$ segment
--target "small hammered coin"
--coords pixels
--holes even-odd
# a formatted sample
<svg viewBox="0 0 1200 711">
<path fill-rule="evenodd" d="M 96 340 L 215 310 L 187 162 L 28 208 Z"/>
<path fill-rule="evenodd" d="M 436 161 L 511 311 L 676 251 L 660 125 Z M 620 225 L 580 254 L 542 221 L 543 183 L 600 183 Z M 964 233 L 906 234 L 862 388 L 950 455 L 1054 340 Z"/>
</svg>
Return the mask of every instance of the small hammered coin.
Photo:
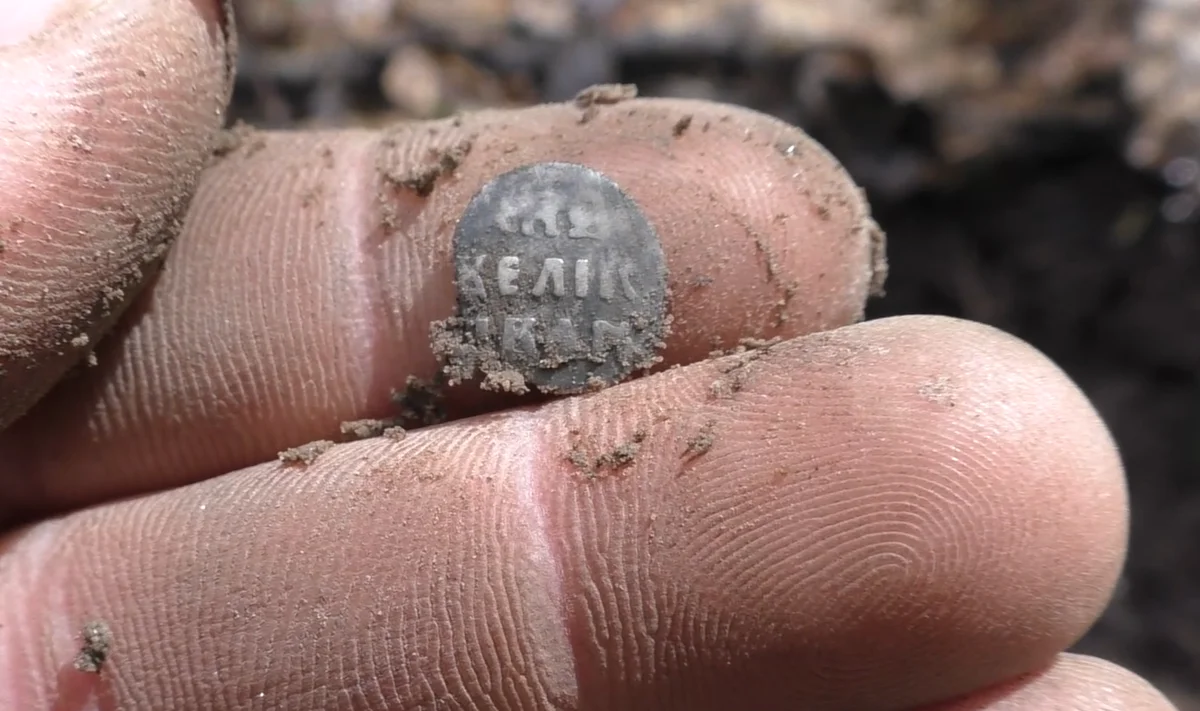
<svg viewBox="0 0 1200 711">
<path fill-rule="evenodd" d="M 435 327 L 435 350 L 444 360 L 452 383 L 484 374 L 483 387 L 524 392 L 531 386 L 543 392 L 568 394 L 614 384 L 656 363 L 667 331 L 667 273 L 660 239 L 640 208 L 610 178 L 586 166 L 554 162 L 523 166 L 492 179 L 473 197 L 457 225 L 454 240 L 457 298 L 457 316 Z"/>
</svg>

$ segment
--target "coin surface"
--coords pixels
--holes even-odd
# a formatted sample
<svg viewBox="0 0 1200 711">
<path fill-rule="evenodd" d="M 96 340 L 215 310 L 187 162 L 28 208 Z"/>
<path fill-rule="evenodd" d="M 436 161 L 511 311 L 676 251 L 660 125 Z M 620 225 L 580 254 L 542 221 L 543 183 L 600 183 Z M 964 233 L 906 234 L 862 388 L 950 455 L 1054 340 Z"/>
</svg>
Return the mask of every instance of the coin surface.
<svg viewBox="0 0 1200 711">
<path fill-rule="evenodd" d="M 482 375 L 482 388 L 526 393 L 531 387 L 543 392 L 569 394 L 613 384 L 656 363 L 667 330 L 667 273 L 660 238 L 637 204 L 606 176 L 586 166 L 555 162 L 523 166 L 492 179 L 474 196 L 457 224 L 453 247 L 456 270 L 457 314 L 433 326 L 433 351 L 443 359 L 451 385 Z"/>
</svg>

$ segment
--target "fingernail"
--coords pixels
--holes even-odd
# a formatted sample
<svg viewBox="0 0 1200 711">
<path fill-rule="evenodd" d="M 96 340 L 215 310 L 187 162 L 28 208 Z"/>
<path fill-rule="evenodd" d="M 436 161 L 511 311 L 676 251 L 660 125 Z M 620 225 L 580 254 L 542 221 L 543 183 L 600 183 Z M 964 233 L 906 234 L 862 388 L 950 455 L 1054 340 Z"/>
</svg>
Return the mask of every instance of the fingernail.
<svg viewBox="0 0 1200 711">
<path fill-rule="evenodd" d="M 60 14 L 66 2 L 45 1 L 41 2 L 8 3 L 3 12 L 3 21 L 0 21 L 0 46 L 19 44 L 25 42 L 51 26 L 56 15 Z"/>
</svg>

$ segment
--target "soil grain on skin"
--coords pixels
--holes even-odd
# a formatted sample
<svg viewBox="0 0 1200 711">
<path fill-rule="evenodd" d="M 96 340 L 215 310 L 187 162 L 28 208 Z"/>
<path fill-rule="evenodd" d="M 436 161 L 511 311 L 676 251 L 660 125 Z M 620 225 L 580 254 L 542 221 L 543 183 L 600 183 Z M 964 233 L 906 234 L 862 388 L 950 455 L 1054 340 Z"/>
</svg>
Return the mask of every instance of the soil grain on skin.
<svg viewBox="0 0 1200 711">
<path fill-rule="evenodd" d="M 80 634 L 82 642 L 81 648 L 73 661 L 73 668 L 81 672 L 95 674 L 100 674 L 110 655 L 113 642 L 113 634 L 108 624 L 102 620 L 94 620 L 86 623 L 83 627 Z"/>
<path fill-rule="evenodd" d="M 688 440 L 685 451 L 685 456 L 689 458 L 694 458 L 702 456 L 708 453 L 713 447 L 716 441 L 715 433 L 716 421 L 712 419 L 705 422 L 705 423 L 697 434 Z"/>
<path fill-rule="evenodd" d="M 580 91 L 574 99 L 575 106 L 581 110 L 579 123 L 589 123 L 598 113 L 600 106 L 609 106 L 634 99 L 638 96 L 638 89 L 636 85 L 630 84 L 604 84 L 591 86 Z"/>
<path fill-rule="evenodd" d="M 632 434 L 628 440 L 595 456 L 590 456 L 582 444 L 576 444 L 568 453 L 566 459 L 589 480 L 595 480 L 621 471 L 633 465 L 649 435 L 641 429 Z"/>
<path fill-rule="evenodd" d="M 113 32 L 49 33 L 44 39 L 64 52 L 78 51 L 88 58 L 76 72 L 49 71 L 58 88 L 28 95 L 39 121 L 20 128 L 28 138 L 12 143 L 7 168 L 15 177 L 15 191 L 3 196 L 0 211 L 17 217 L 15 233 L 3 235 L 6 246 L 0 283 L 0 430 L 18 419 L 85 358 L 156 274 L 182 228 L 184 215 L 201 173 L 212 157 L 216 136 L 226 119 L 224 107 L 232 95 L 233 77 L 226 64 L 233 42 L 223 26 L 217 31 L 188 3 L 166 3 L 128 23 L 119 17 L 121 9 L 101 2 L 87 12 L 95 27 L 111 25 Z M 41 181 L 27 190 L 21 180 Z"/>
<path fill-rule="evenodd" d="M 331 440 L 319 440 L 281 451 L 278 456 L 279 460 L 286 465 L 295 465 L 306 466 L 312 464 L 324 453 L 336 445 Z"/>
</svg>

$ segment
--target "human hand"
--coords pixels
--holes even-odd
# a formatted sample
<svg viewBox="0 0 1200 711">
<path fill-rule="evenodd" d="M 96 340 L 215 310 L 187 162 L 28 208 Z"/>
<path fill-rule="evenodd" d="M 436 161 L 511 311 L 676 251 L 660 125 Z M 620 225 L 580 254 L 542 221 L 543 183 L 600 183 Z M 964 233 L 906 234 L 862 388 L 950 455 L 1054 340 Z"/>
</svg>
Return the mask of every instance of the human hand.
<svg viewBox="0 0 1200 711">
<path fill-rule="evenodd" d="M 242 135 L 238 145 L 217 142 L 230 85 L 225 14 L 204 0 L 116 0 L 84 7 L 71 2 L 31 41 L 15 36 L 36 7 L 11 3 L 0 36 L 0 260 L 0 417 L 10 422 L 92 348 L 145 279 L 151 283 L 94 355 L 0 438 L 0 709 L 397 709 L 401 708 L 838 709 L 1170 709 L 1170 704 L 1126 670 L 1063 652 L 1098 617 L 1124 557 L 1127 509 L 1121 465 L 1107 431 L 1081 393 L 1043 356 L 993 329 L 943 318 L 907 317 L 858 324 L 877 267 L 877 245 L 860 197 L 836 164 L 797 131 L 737 108 L 698 103 L 642 100 L 601 107 L 583 124 L 577 106 L 552 106 L 374 131 Z M 337 444 L 308 464 L 277 461 L 277 451 L 339 434 L 339 422 L 387 416 L 391 388 L 436 374 L 428 326 L 454 309 L 450 243 L 454 222 L 478 187 L 506 169 L 545 159 L 587 163 L 615 179 L 655 224 L 669 265 L 674 323 L 661 373 L 592 394 L 538 404 L 461 385 L 438 402 L 453 422 L 397 436 Z M 384 176 L 409 174 L 468 139 L 470 152 L 425 196 Z M 111 629 L 111 653 L 97 675 L 74 669 L 81 626 L 96 618 Z M 224 154 L 206 171 L 161 274 L 152 265 L 213 151 Z M 744 338 L 783 339 L 778 345 L 711 360 L 706 354 Z"/>
</svg>

